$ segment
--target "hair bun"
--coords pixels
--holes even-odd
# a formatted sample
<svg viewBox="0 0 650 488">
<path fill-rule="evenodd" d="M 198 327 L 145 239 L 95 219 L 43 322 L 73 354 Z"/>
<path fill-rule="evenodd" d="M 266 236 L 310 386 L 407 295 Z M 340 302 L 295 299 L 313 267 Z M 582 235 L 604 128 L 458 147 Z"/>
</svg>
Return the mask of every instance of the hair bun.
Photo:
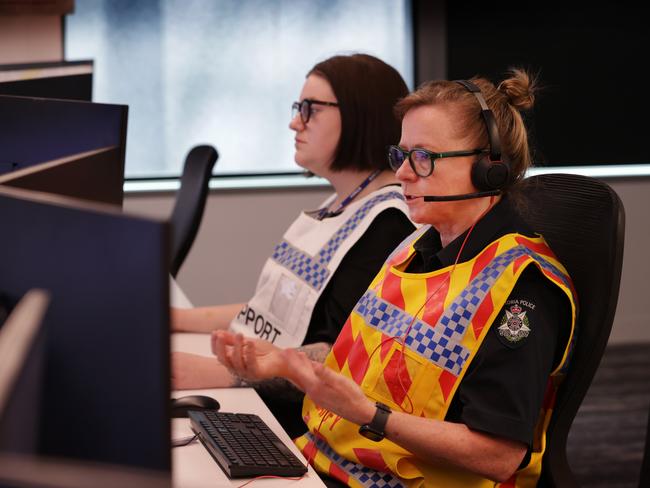
<svg viewBox="0 0 650 488">
<path fill-rule="evenodd" d="M 537 85 L 535 77 L 523 69 L 517 68 L 512 68 L 508 70 L 510 77 L 505 79 L 498 85 L 497 89 L 507 97 L 510 104 L 519 110 L 528 110 L 534 105 L 535 97 L 535 93 L 537 90 Z"/>
</svg>

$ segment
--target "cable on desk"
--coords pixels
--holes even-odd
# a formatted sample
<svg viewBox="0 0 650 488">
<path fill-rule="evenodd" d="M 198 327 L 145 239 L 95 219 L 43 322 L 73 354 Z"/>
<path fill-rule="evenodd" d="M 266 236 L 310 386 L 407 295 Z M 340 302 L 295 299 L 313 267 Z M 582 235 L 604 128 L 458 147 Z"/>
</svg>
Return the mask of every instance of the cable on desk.
<svg viewBox="0 0 650 488">
<path fill-rule="evenodd" d="M 242 488 L 247 485 L 257 480 L 266 479 L 278 479 L 296 481 L 300 480 L 306 477 L 308 473 L 306 473 L 299 477 L 290 477 L 271 475 L 264 475 L 253 478 L 242 484 L 237 486 L 237 488 Z"/>
<path fill-rule="evenodd" d="M 198 433 L 193 434 L 195 435 L 180 438 L 176 439 L 172 439 L 171 443 L 171 447 L 180 447 L 185 446 L 191 443 L 198 438 Z"/>
</svg>

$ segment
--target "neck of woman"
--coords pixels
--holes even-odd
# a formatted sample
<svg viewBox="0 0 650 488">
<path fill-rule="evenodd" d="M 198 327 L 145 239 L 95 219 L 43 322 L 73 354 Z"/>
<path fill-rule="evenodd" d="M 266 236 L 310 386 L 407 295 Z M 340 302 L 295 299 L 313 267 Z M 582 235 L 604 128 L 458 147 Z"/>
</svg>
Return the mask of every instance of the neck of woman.
<svg viewBox="0 0 650 488">
<path fill-rule="evenodd" d="M 435 227 L 439 233 L 442 247 L 445 247 L 452 242 L 486 215 L 493 206 L 500 200 L 500 196 L 497 197 L 493 196 L 463 202 L 463 209 L 457 212 L 453 221 L 446 223 L 437 224 Z"/>
<path fill-rule="evenodd" d="M 375 171 L 373 170 L 358 171 L 345 170 L 330 174 L 325 177 L 333 187 L 336 194 L 336 198 L 330 205 L 330 209 L 335 208 L 353 192 L 365 180 Z M 385 170 L 378 175 L 361 191 L 355 196 L 354 200 L 358 200 L 366 195 L 383 186 L 393 183 L 398 183 L 393 172 Z"/>
</svg>

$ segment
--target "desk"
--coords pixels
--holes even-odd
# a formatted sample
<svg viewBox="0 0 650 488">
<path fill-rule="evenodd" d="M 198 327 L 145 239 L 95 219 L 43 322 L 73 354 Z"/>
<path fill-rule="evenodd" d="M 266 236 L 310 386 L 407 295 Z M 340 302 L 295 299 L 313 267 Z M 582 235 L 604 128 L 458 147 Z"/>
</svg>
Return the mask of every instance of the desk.
<svg viewBox="0 0 650 488">
<path fill-rule="evenodd" d="M 199 440 L 189 445 L 172 448 L 172 470 L 173 486 L 181 488 L 195 488 L 206 487 L 215 488 L 240 486 L 249 479 L 229 480 Z M 304 458 L 253 388 L 224 388 L 222 389 L 186 390 L 171 392 L 174 397 L 196 394 L 211 396 L 220 402 L 221 412 L 253 413 L 259 415 L 282 441 L 304 462 Z M 178 333 L 172 335 L 171 351 L 183 351 L 207 355 L 211 354 L 209 334 L 194 334 Z M 279 488 L 289 486 L 299 488 L 323 487 L 325 486 L 310 465 L 308 472 L 300 481 L 291 481 L 280 479 L 266 479 L 253 481 L 246 487 L 257 488 Z M 188 419 L 172 419 L 172 439 L 192 434 Z"/>
</svg>

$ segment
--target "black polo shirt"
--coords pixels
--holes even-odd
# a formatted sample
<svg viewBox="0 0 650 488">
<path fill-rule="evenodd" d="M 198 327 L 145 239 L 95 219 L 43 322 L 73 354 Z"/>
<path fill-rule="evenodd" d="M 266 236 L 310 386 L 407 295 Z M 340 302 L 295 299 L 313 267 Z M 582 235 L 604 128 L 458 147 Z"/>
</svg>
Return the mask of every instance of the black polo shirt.
<svg viewBox="0 0 650 488">
<path fill-rule="evenodd" d="M 570 329 L 571 317 L 570 303 L 560 288 L 545 278 L 535 265 L 529 265 L 520 277 L 469 367 L 452 401 L 446 420 L 465 424 L 472 429 L 524 443 L 530 448 L 548 378 L 553 366 L 561 359 Z M 534 233 L 519 215 L 507 197 L 503 197 L 475 226 L 464 247 L 458 262 L 470 260 L 496 239 L 513 232 L 534 238 Z M 415 243 L 415 254 L 405 271 L 413 273 L 425 273 L 453 265 L 468 231 L 442 249 L 437 231 L 432 228 Z M 519 333 L 513 336 L 509 331 L 511 327 L 515 330 L 522 325 L 529 329 L 527 335 Z M 507 325 L 501 331 L 498 325 Z"/>
</svg>

